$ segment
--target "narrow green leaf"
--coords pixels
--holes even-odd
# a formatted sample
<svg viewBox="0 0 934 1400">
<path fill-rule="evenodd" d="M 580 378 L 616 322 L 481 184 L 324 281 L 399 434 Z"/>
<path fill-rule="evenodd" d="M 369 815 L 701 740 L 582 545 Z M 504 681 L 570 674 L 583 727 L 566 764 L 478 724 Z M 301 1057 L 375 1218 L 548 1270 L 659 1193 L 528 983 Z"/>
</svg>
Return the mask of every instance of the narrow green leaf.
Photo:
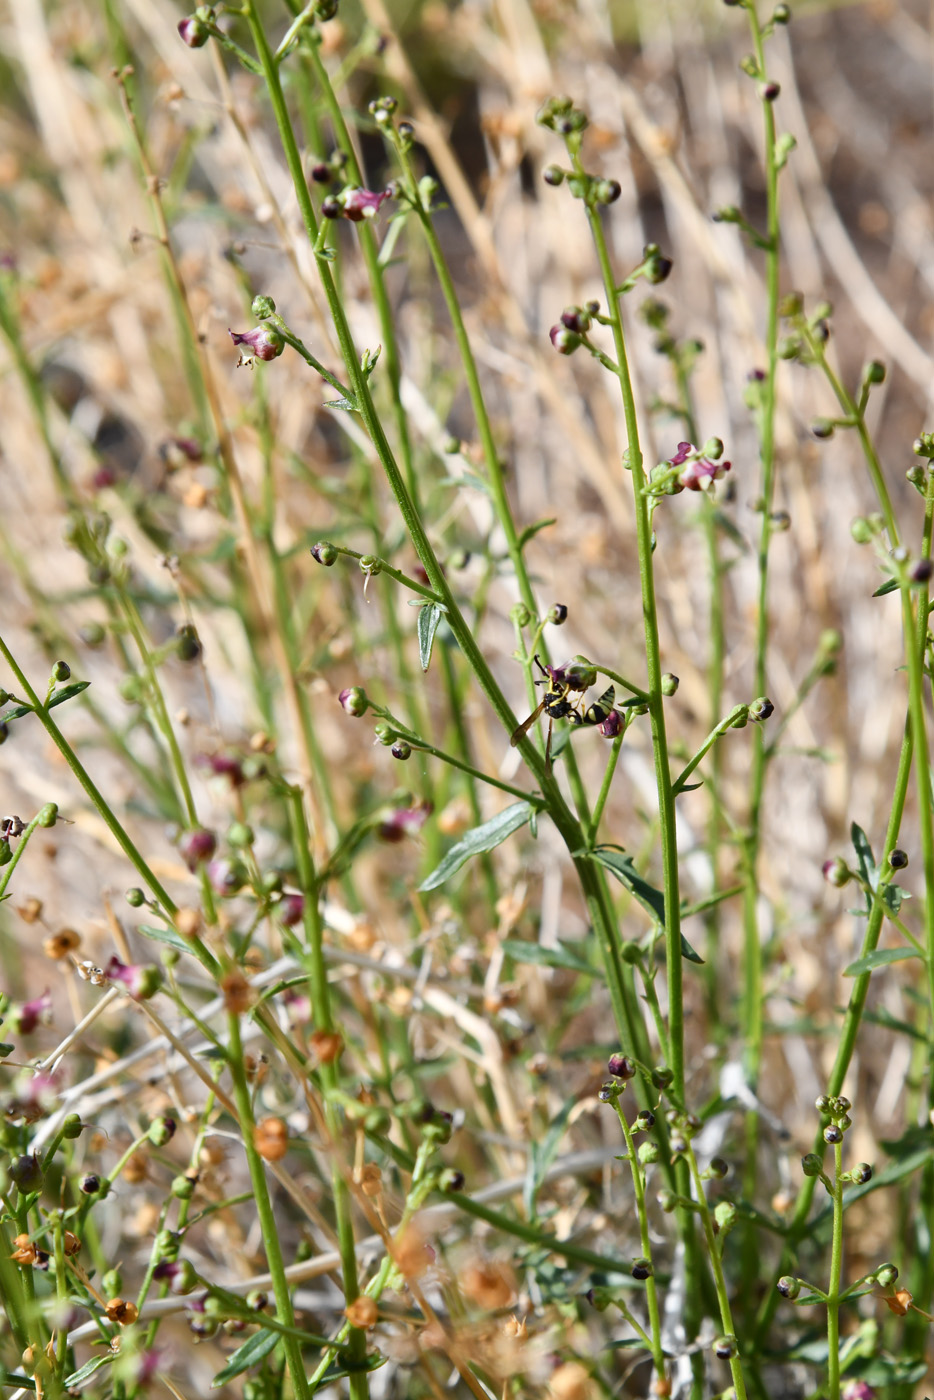
<svg viewBox="0 0 934 1400">
<path fill-rule="evenodd" d="M 321 406 L 329 408 L 344 410 L 354 412 L 359 412 L 356 402 L 343 397 L 331 401 L 327 401 Z"/>
<path fill-rule="evenodd" d="M 866 834 L 860 826 L 854 822 L 851 826 L 851 837 L 857 857 L 860 872 L 867 884 L 874 888 L 875 882 L 876 866 L 870 843 Z"/>
<path fill-rule="evenodd" d="M 590 976 L 601 976 L 601 971 L 593 966 L 567 943 L 559 942 L 553 947 L 544 947 L 539 944 L 516 939 L 504 939 L 502 945 L 503 951 L 518 962 L 534 965 L 563 969 Z"/>
<path fill-rule="evenodd" d="M 229 1358 L 227 1363 L 214 1377 L 211 1388 L 219 1388 L 265 1358 L 275 1348 L 280 1335 L 267 1329 L 261 1329 L 243 1343 Z"/>
<path fill-rule="evenodd" d="M 181 952 L 189 953 L 193 950 L 191 943 L 185 939 L 173 929 L 163 926 L 149 926 L 143 925 L 139 927 L 141 933 L 154 940 L 172 947 Z"/>
<path fill-rule="evenodd" d="M 897 590 L 899 586 L 898 580 L 894 578 L 890 578 L 886 582 L 876 589 L 872 595 L 874 597 L 880 597 Z"/>
<path fill-rule="evenodd" d="M 443 609 L 437 604 L 432 602 L 426 604 L 419 609 L 417 623 L 417 627 L 421 670 L 428 671 L 434 638 L 443 615 Z"/>
<path fill-rule="evenodd" d="M 91 681 L 79 681 L 66 686 L 56 692 L 49 701 L 47 708 L 50 709 L 67 701 L 86 690 L 90 685 Z M 0 716 L 0 720 L 7 722 L 17 719 L 33 712 L 33 707 L 28 705 L 20 705 Z"/>
<path fill-rule="evenodd" d="M 114 1354 L 109 1352 L 93 1357 L 75 1372 L 65 1378 L 64 1385 L 66 1389 L 73 1389 L 78 1387 L 98 1370 L 104 1366 L 112 1363 L 114 1359 Z"/>
<path fill-rule="evenodd" d="M 876 968 L 900 961 L 915 958 L 922 958 L 922 954 L 912 947 L 900 947 L 902 948 L 877 949 L 852 963 L 843 971 L 843 976 L 848 977 L 859 976 L 872 971 Z"/>
<path fill-rule="evenodd" d="M 653 916 L 664 929 L 665 923 L 665 909 L 663 893 L 643 878 L 635 868 L 632 859 L 618 848 L 600 846 L 593 849 L 592 856 L 615 876 Z"/>
<path fill-rule="evenodd" d="M 556 523 L 556 518 L 549 518 L 540 520 L 524 528 L 520 534 L 518 542 L 520 550 L 540 531 Z"/>
<path fill-rule="evenodd" d="M 455 873 L 473 856 L 492 850 L 529 821 L 533 811 L 532 805 L 527 802 L 519 802 L 508 807 L 486 822 L 466 833 L 464 837 L 452 846 L 438 866 L 419 886 L 420 893 L 437 888 Z"/>
</svg>

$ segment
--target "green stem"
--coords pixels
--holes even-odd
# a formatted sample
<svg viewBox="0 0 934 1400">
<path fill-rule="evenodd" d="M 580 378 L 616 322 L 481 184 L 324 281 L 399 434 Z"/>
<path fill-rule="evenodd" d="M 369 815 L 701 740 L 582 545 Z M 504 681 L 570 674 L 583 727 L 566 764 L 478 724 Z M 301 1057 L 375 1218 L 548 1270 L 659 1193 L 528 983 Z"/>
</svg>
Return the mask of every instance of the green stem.
<svg viewBox="0 0 934 1400">
<path fill-rule="evenodd" d="M 238 1015 L 230 1011 L 228 1015 L 228 1059 L 241 1131 L 276 1304 L 278 1320 L 290 1328 L 295 1328 L 295 1317 L 281 1247 L 279 1230 L 269 1193 L 263 1162 L 255 1145 L 253 1133 L 254 1123 L 252 1101 L 245 1071 Z M 283 1347 L 296 1400 L 308 1400 L 309 1391 L 300 1342 L 290 1333 L 283 1338 Z"/>
<path fill-rule="evenodd" d="M 827 1295 L 828 1365 L 828 1384 L 829 1400 L 840 1400 L 840 1368 L 839 1317 L 843 1259 L 843 1219 L 842 1140 L 834 1144 L 834 1176 L 832 1184 L 832 1206 L 833 1214 L 830 1280 Z"/>
<path fill-rule="evenodd" d="M 722 1242 L 717 1235 L 694 1152 L 689 1142 L 686 1154 L 691 1176 L 694 1182 L 696 1202 L 706 1241 L 708 1254 L 713 1273 L 714 1283 L 721 1321 L 725 1335 L 732 1340 L 736 1337 L 722 1259 Z M 746 1400 L 746 1392 L 741 1360 L 735 1341 L 729 1361 L 736 1400 Z"/>
<path fill-rule="evenodd" d="M 1 635 L 0 651 L 16 678 L 40 722 L 120 847 L 170 919 L 177 911 L 177 907 L 126 833 L 108 804 L 92 780 L 15 660 Z M 193 943 L 193 951 L 198 951 L 197 944 Z"/>
<path fill-rule="evenodd" d="M 630 1167 L 643 1257 L 653 1266 L 653 1272 L 646 1280 L 646 1299 L 651 1331 L 651 1347 L 657 1378 L 662 1381 L 666 1375 L 665 1357 L 662 1345 L 658 1293 L 655 1277 L 646 1198 L 644 1170 L 641 1165 L 631 1129 L 618 1098 L 615 1106 L 627 1147 L 627 1159 Z"/>
</svg>

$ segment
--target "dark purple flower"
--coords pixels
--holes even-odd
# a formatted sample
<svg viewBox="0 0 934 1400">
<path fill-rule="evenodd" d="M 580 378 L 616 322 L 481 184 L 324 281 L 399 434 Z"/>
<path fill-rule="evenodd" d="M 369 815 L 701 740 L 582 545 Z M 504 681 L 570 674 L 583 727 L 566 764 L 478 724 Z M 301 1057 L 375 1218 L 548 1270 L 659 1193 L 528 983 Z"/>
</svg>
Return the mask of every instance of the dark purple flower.
<svg viewBox="0 0 934 1400">
<path fill-rule="evenodd" d="M 304 912 L 304 896 L 299 893 L 286 893 L 276 909 L 279 920 L 287 927 L 292 927 L 302 920 Z"/>
<path fill-rule="evenodd" d="M 684 470 L 679 474 L 678 489 L 705 490 L 715 481 L 731 470 L 731 461 L 717 460 L 704 456 L 690 442 L 679 442 L 677 452 L 668 460 L 671 466 L 684 466 Z"/>
<path fill-rule="evenodd" d="M 114 955 L 104 970 L 104 977 L 108 980 L 121 982 L 126 988 L 131 998 L 136 1001 L 143 1001 L 152 997 L 161 985 L 162 975 L 159 969 L 154 965 L 127 965 Z"/>
<path fill-rule="evenodd" d="M 220 754 L 201 754 L 196 756 L 195 763 L 200 767 L 209 768 L 213 774 L 225 777 L 229 779 L 233 787 L 240 787 L 245 780 L 240 760 L 230 755 Z"/>
<path fill-rule="evenodd" d="M 392 190 L 388 189 L 378 192 L 371 191 L 358 187 L 348 191 L 341 197 L 342 211 L 344 217 L 352 221 L 356 222 L 375 217 L 384 201 L 392 197 Z"/>
<path fill-rule="evenodd" d="M 188 1294 L 197 1284 L 197 1275 L 191 1263 L 187 1260 L 177 1260 L 163 1259 L 156 1266 L 153 1272 L 153 1276 L 155 1280 L 168 1282 L 172 1293 L 178 1295 Z"/>
<path fill-rule="evenodd" d="M 194 873 L 199 865 L 211 859 L 216 849 L 216 838 L 213 832 L 202 828 L 196 828 L 183 834 L 179 842 L 179 851 L 190 871 Z"/>
<path fill-rule="evenodd" d="M 36 1029 L 40 1022 L 48 1023 L 51 1018 L 52 998 L 48 988 L 42 995 L 22 1005 L 18 1011 L 13 1011 L 11 1015 L 11 1021 L 17 1032 L 24 1035 L 32 1033 Z"/>
<path fill-rule="evenodd" d="M 265 361 L 271 361 L 281 354 L 285 345 L 285 341 L 281 334 L 273 328 L 265 326 L 259 326 L 244 334 L 240 334 L 228 329 L 228 333 L 236 346 L 248 346 L 250 352 L 245 356 L 241 350 L 240 364 L 247 363 L 256 358 Z"/>
<path fill-rule="evenodd" d="M 623 731 L 623 719 L 620 713 L 615 709 L 611 709 L 607 717 L 599 726 L 599 731 L 603 737 L 610 739 L 617 737 Z"/>
<path fill-rule="evenodd" d="M 412 807 L 395 809 L 390 816 L 379 824 L 377 832 L 381 839 L 389 843 L 396 843 L 404 839 L 407 833 L 415 833 L 420 829 L 433 810 L 433 806 L 430 802 L 418 801 Z"/>
</svg>

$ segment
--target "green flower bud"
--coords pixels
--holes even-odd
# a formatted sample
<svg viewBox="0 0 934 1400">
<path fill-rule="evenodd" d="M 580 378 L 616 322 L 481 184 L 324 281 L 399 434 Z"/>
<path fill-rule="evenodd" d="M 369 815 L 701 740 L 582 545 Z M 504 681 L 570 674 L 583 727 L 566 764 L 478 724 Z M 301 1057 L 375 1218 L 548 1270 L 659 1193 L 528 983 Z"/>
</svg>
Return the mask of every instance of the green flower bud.
<svg viewBox="0 0 934 1400">
<path fill-rule="evenodd" d="M 66 1140 L 74 1140 L 78 1138 L 83 1130 L 84 1126 L 79 1115 L 75 1112 L 66 1116 L 62 1124 L 62 1129 L 63 1135 Z"/>
<path fill-rule="evenodd" d="M 58 815 L 58 806 L 54 803 L 47 803 L 40 811 L 37 815 L 36 821 L 40 827 L 48 829 L 55 825 Z"/>
<path fill-rule="evenodd" d="M 62 683 L 67 681 L 71 675 L 71 668 L 64 660 L 57 660 L 52 669 L 52 679 L 57 683 Z"/>
<path fill-rule="evenodd" d="M 777 1289 L 782 1296 L 792 1301 L 798 1297 L 800 1293 L 802 1284 L 800 1280 L 791 1276 L 782 1276 L 777 1283 Z"/>
<path fill-rule="evenodd" d="M 171 1184 L 170 1191 L 171 1195 L 176 1198 L 182 1200 L 188 1200 L 193 1196 L 196 1184 L 195 1180 L 183 1175 L 178 1175 L 173 1180 Z"/>
<path fill-rule="evenodd" d="M 163 1114 L 153 1120 L 149 1127 L 147 1134 L 149 1140 L 152 1145 L 158 1147 L 164 1147 L 176 1133 L 176 1124 L 173 1117 Z"/>
<path fill-rule="evenodd" d="M 104 1274 L 101 1282 L 102 1290 L 107 1298 L 115 1298 L 120 1296 L 122 1289 L 122 1275 L 118 1269 L 111 1269 Z"/>
<path fill-rule="evenodd" d="M 254 834 L 252 829 L 248 824 L 241 822 L 234 822 L 229 828 L 226 834 L 226 838 L 229 845 L 235 848 L 249 848 L 254 842 Z"/>
<path fill-rule="evenodd" d="M 261 294 L 254 297 L 251 308 L 253 317 L 258 320 L 264 320 L 275 314 L 276 309 L 276 305 L 273 299 L 267 295 Z"/>
<path fill-rule="evenodd" d="M 146 902 L 146 897 L 144 891 L 138 887 L 132 887 L 126 891 L 125 897 L 128 904 L 133 908 L 141 908 Z"/>
<path fill-rule="evenodd" d="M 815 1153 L 808 1153 L 803 1157 L 801 1162 L 803 1174 L 807 1177 L 815 1177 L 819 1176 L 822 1170 L 822 1165 L 821 1158 Z"/>
<path fill-rule="evenodd" d="M 661 678 L 661 691 L 664 696 L 668 697 L 672 696 L 677 692 L 679 685 L 679 677 L 671 673 L 664 673 Z"/>
</svg>

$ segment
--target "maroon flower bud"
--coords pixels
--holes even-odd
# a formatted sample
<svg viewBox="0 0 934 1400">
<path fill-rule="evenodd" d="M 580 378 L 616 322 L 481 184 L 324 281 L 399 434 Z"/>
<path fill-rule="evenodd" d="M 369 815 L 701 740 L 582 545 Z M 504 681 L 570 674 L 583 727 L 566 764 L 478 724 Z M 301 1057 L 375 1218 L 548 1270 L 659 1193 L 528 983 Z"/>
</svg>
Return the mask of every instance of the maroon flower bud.
<svg viewBox="0 0 934 1400">
<path fill-rule="evenodd" d="M 570 355 L 581 345 L 581 336 L 560 323 L 552 327 L 549 333 L 552 344 L 559 354 Z"/>
<path fill-rule="evenodd" d="M 553 625 L 560 626 L 567 620 L 568 612 L 567 604 L 555 604 L 549 611 L 547 617 L 547 621 Z"/>
<path fill-rule="evenodd" d="M 244 867 L 239 861 L 235 862 L 222 858 L 209 861 L 206 868 L 209 882 L 212 888 L 219 896 L 228 897 L 237 893 L 247 880 L 247 873 Z"/>
<path fill-rule="evenodd" d="M 331 219 L 336 219 L 342 217 L 343 211 L 343 207 L 339 199 L 334 196 L 328 196 L 322 201 L 321 208 L 321 214 L 325 217 Z"/>
<path fill-rule="evenodd" d="M 627 1080 L 633 1078 L 637 1072 L 631 1058 L 619 1052 L 614 1054 L 609 1058 L 607 1066 L 609 1074 Z"/>
<path fill-rule="evenodd" d="M 211 859 L 216 849 L 216 838 L 213 832 L 202 828 L 196 828 L 183 834 L 178 844 L 179 851 L 190 871 L 194 873 L 199 865 Z"/>
<path fill-rule="evenodd" d="M 934 571 L 934 566 L 929 558 L 922 558 L 916 562 L 910 571 L 909 577 L 913 583 L 924 583 L 930 580 Z"/>
<path fill-rule="evenodd" d="M 391 746 L 391 753 L 393 757 L 400 761 L 404 761 L 410 758 L 412 751 L 411 747 L 405 740 L 398 740 Z"/>
<path fill-rule="evenodd" d="M 364 690 L 359 686 L 342 689 L 338 696 L 339 702 L 346 713 L 355 717 L 360 717 L 365 714 L 369 706 L 369 701 Z"/>
<path fill-rule="evenodd" d="M 11 1024 L 18 1033 L 24 1035 L 31 1034 L 41 1022 L 48 1023 L 51 1018 L 52 999 L 50 991 L 46 990 L 42 995 L 24 1004 L 17 1010 L 11 1011 Z"/>
<path fill-rule="evenodd" d="M 315 560 L 324 567 L 331 567 L 336 561 L 338 557 L 338 551 L 334 545 L 325 541 L 320 541 L 311 547 L 310 553 Z"/>
<path fill-rule="evenodd" d="M 246 345 L 250 349 L 245 358 L 242 350 L 240 364 L 247 363 L 256 358 L 265 361 L 271 361 L 281 354 L 285 345 L 284 339 L 280 333 L 271 327 L 259 326 L 244 334 L 235 333 L 228 328 L 228 333 L 236 346 Z"/>
<path fill-rule="evenodd" d="M 276 907 L 276 913 L 281 923 L 288 927 L 292 927 L 302 920 L 304 912 L 304 896 L 299 893 L 287 893 Z"/>
<path fill-rule="evenodd" d="M 185 18 L 178 22 L 177 27 L 179 35 L 184 43 L 191 48 L 200 48 L 206 44 L 210 36 L 210 32 L 202 21 L 193 15 Z"/>
<path fill-rule="evenodd" d="M 383 840 L 389 843 L 397 843 L 403 839 L 407 833 L 414 833 L 418 831 L 430 815 L 433 809 L 432 804 L 425 802 L 416 802 L 413 806 L 405 808 L 397 808 L 377 827 L 377 834 Z"/>
<path fill-rule="evenodd" d="M 591 319 L 589 315 L 583 308 L 575 306 L 569 306 L 561 313 L 560 322 L 568 329 L 582 335 L 590 329 Z"/>
<path fill-rule="evenodd" d="M 311 170 L 311 179 L 317 183 L 329 184 L 333 177 L 333 173 L 330 167 L 324 163 L 316 163 Z"/>
<path fill-rule="evenodd" d="M 121 982 L 126 988 L 131 998 L 136 1001 L 144 1001 L 152 997 L 162 984 L 162 972 L 154 965 L 127 965 L 113 955 L 104 971 L 104 977 L 108 980 Z"/>
<path fill-rule="evenodd" d="M 607 717 L 599 726 L 599 731 L 602 736 L 608 739 L 614 739 L 623 731 L 624 723 L 622 715 L 616 709 L 612 709 Z"/>
<path fill-rule="evenodd" d="M 780 85 L 774 81 L 768 81 L 761 84 L 759 88 L 759 95 L 761 100 L 765 102 L 774 102 L 780 93 Z"/>
<path fill-rule="evenodd" d="M 240 760 L 230 755 L 222 754 L 202 755 L 195 757 L 196 766 L 209 768 L 214 775 L 228 778 L 233 787 L 239 787 L 244 783 L 245 779 Z"/>
</svg>

